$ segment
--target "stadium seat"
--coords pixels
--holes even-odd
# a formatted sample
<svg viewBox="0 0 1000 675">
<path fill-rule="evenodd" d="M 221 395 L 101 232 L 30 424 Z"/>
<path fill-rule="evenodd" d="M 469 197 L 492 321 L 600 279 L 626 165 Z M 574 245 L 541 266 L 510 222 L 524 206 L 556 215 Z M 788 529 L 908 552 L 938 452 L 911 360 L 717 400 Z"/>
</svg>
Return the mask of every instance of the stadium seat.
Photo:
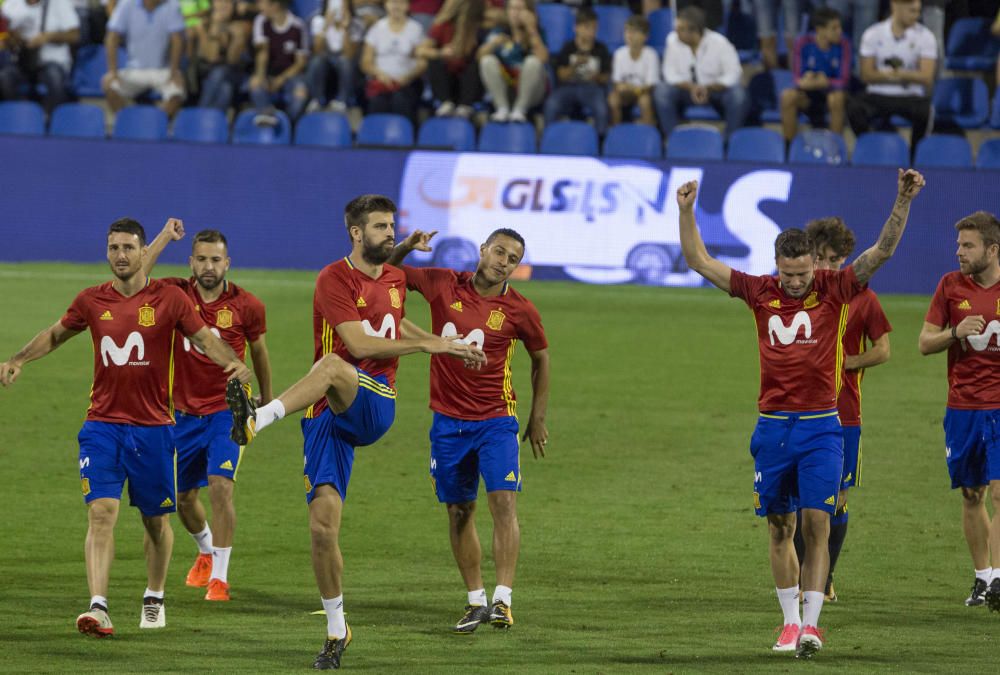
<svg viewBox="0 0 1000 675">
<path fill-rule="evenodd" d="M 433 117 L 425 121 L 420 127 L 417 142 L 418 147 L 432 148 L 430 147 L 445 148 L 461 152 L 474 151 L 476 145 L 475 128 L 469 120 L 458 117 Z"/>
<path fill-rule="evenodd" d="M 292 0 L 290 10 L 297 16 L 304 20 L 308 26 L 310 18 L 320 12 L 325 3 L 324 0 Z"/>
<path fill-rule="evenodd" d="M 663 146 L 661 134 L 657 128 L 648 125 L 631 123 L 627 123 L 614 126 L 610 128 L 604 141 L 602 155 L 610 157 L 614 157 L 661 160 L 663 154 Z"/>
<path fill-rule="evenodd" d="M 411 147 L 414 142 L 414 135 L 413 126 L 409 119 L 400 115 L 388 113 L 369 114 L 364 117 L 358 130 L 357 139 L 357 145 L 398 147 L 402 146 Z"/>
<path fill-rule="evenodd" d="M 285 112 L 278 110 L 273 113 L 280 120 L 277 126 L 271 127 L 254 125 L 253 119 L 258 113 L 251 108 L 240 113 L 234 121 L 232 131 L 232 143 L 243 145 L 288 145 L 291 141 L 291 123 Z"/>
<path fill-rule="evenodd" d="M 671 133 L 667 141 L 666 155 L 668 159 L 701 160 L 723 160 L 723 138 L 720 132 L 712 127 L 690 126 L 682 126 L 674 129 Z"/>
<path fill-rule="evenodd" d="M 991 19 L 977 17 L 958 18 L 948 31 L 945 55 L 945 68 L 949 70 L 972 71 L 990 70 L 994 68 L 1000 51 L 1000 41 L 991 35 Z"/>
<path fill-rule="evenodd" d="M 103 109 L 95 105 L 75 103 L 67 103 L 56 106 L 51 117 L 49 135 L 56 137 L 94 138 L 106 138 L 105 117 Z"/>
<path fill-rule="evenodd" d="M 624 44 L 624 27 L 627 20 L 632 14 L 630 9 L 626 7 L 613 5 L 594 5 L 593 9 L 598 16 L 598 24 L 596 37 L 598 41 L 602 42 L 612 54 L 616 49 Z"/>
<path fill-rule="evenodd" d="M 728 142 L 727 159 L 731 161 L 740 161 L 782 164 L 785 160 L 785 145 L 781 134 L 774 130 L 761 127 L 746 127 L 735 130 L 731 135 Z"/>
<path fill-rule="evenodd" d="M 532 154 L 537 152 L 537 141 L 535 127 L 528 123 L 513 123 L 505 124 L 490 122 L 481 129 L 478 146 L 479 152 Z"/>
<path fill-rule="evenodd" d="M 117 113 L 112 134 L 112 139 L 123 140 L 161 141 L 167 139 L 167 131 L 168 119 L 166 113 L 154 106 L 148 105 L 135 105 L 124 108 Z"/>
<path fill-rule="evenodd" d="M 1000 169 L 1000 138 L 993 138 L 985 141 L 980 145 L 976 161 L 976 167 L 979 169 Z"/>
<path fill-rule="evenodd" d="M 951 122 L 964 129 L 975 129 L 984 125 L 989 115 L 989 95 L 985 82 L 978 78 L 942 78 L 936 83 L 933 94 L 933 102 L 935 123 Z"/>
<path fill-rule="evenodd" d="M 557 121 L 547 126 L 543 132 L 540 147 L 541 154 L 597 156 L 598 152 L 598 135 L 593 126 L 585 122 L 579 121 Z"/>
<path fill-rule="evenodd" d="M 870 132 L 861 134 L 857 139 L 851 162 L 854 166 L 869 166 L 908 167 L 910 151 L 907 142 L 900 134 L 893 132 Z"/>
<path fill-rule="evenodd" d="M 762 123 L 780 123 L 781 119 L 780 110 L 780 95 L 783 90 L 794 86 L 793 77 L 791 71 L 784 69 L 775 69 L 759 73 L 753 76 L 748 85 L 748 93 L 751 104 L 751 118 L 757 118 Z"/>
<path fill-rule="evenodd" d="M 546 46 L 553 55 L 559 51 L 565 43 L 573 38 L 574 32 L 574 17 L 572 9 L 565 5 L 557 3 L 541 3 L 536 6 L 536 11 L 540 27 L 544 32 Z"/>
<path fill-rule="evenodd" d="M 350 148 L 352 144 L 352 133 L 349 120 L 344 114 L 336 112 L 316 112 L 305 115 L 297 122 L 294 133 L 294 144 L 298 146 L 320 146 L 334 148 Z"/>
<path fill-rule="evenodd" d="M 43 109 L 37 103 L 25 101 L 12 101 L 8 102 L 0 102 L 0 134 L 29 135 L 45 135 L 45 115 Z"/>
<path fill-rule="evenodd" d="M 829 130 L 817 129 L 801 131 L 793 140 L 790 147 L 788 161 L 794 164 L 815 164 L 841 166 L 847 164 L 848 152 L 843 137 Z"/>
<path fill-rule="evenodd" d="M 669 34 L 673 29 L 673 17 L 670 8 L 661 8 L 650 13 L 647 17 L 650 25 L 650 32 L 647 40 L 647 44 L 653 47 L 662 58 L 666 45 L 666 41 Z"/>
<path fill-rule="evenodd" d="M 997 87 L 992 103 L 992 113 L 989 122 L 989 126 L 994 129 L 1000 129 L 1000 87 Z"/>
<path fill-rule="evenodd" d="M 229 129 L 225 113 L 217 109 L 193 107 L 180 109 L 176 117 L 173 129 L 173 140 L 196 143 L 210 143 L 223 144 L 228 142 Z"/>
<path fill-rule="evenodd" d="M 972 168 L 973 162 L 971 146 L 963 136 L 944 134 L 935 134 L 924 138 L 917 144 L 914 162 L 914 166 L 918 168 Z"/>
<path fill-rule="evenodd" d="M 78 97 L 104 97 L 100 86 L 102 77 L 107 71 L 106 51 L 103 45 L 94 44 L 81 46 L 76 52 L 71 79 L 71 87 Z M 127 60 L 127 52 L 123 46 L 118 49 L 118 63 L 120 67 L 124 66 Z"/>
</svg>

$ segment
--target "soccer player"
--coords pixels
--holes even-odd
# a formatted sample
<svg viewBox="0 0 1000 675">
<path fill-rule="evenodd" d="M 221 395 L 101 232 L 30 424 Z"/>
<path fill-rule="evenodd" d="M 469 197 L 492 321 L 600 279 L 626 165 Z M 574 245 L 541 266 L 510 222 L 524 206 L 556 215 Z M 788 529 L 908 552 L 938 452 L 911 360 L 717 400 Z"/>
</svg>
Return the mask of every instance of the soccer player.
<svg viewBox="0 0 1000 675">
<path fill-rule="evenodd" d="M 114 634 L 108 612 L 108 582 L 114 551 L 113 532 L 126 479 L 131 504 L 139 509 L 143 522 L 148 580 L 143 599 L 140 628 L 165 627 L 164 586 L 173 540 L 167 514 L 175 510 L 174 441 L 169 406 L 171 346 L 177 330 L 224 370 L 220 377 L 249 382 L 250 372 L 229 347 L 211 332 L 183 292 L 168 283 L 148 279 L 142 267 L 147 252 L 144 229 L 137 221 L 125 217 L 111 224 L 107 237 L 107 258 L 115 279 L 80 292 L 61 319 L 40 333 L 0 367 L 0 384 L 11 385 L 27 363 L 43 357 L 89 327 L 94 346 L 94 378 L 87 416 L 79 435 L 79 464 L 83 496 L 88 506 L 88 531 L 84 545 L 91 608 L 76 619 L 79 632 L 99 638 Z"/>
<path fill-rule="evenodd" d="M 513 624 L 511 605 L 512 587 L 520 543 L 515 497 L 521 488 L 516 398 L 511 384 L 510 365 L 518 339 L 524 343 L 531 360 L 532 408 L 522 439 L 530 439 L 535 458 L 543 457 L 548 435 L 545 422 L 549 389 L 549 354 L 540 316 L 533 304 L 507 283 L 523 257 L 525 246 L 522 236 L 511 229 L 497 229 L 480 246 L 480 259 L 475 273 L 403 266 L 408 289 L 419 291 L 430 303 L 433 333 L 446 337 L 462 333 L 464 341 L 485 351 L 489 365 L 477 371 L 464 368 L 456 360 L 432 355 L 430 406 L 434 413 L 430 434 L 431 449 L 430 472 L 439 501 L 447 505 L 451 547 L 468 592 L 465 613 L 452 630 L 456 633 L 472 633 L 483 622 L 505 630 Z M 474 520 L 480 473 L 483 477 L 494 525 L 493 550 L 496 563 L 496 587 L 489 608 L 480 568 L 481 548 Z M 435 233 L 416 230 L 398 247 L 389 262 L 397 264 L 414 249 L 429 250 L 428 243 Z"/>
<path fill-rule="evenodd" d="M 977 211 L 956 222 L 959 269 L 942 276 L 932 299 L 919 338 L 919 349 L 924 356 L 947 350 L 949 391 L 944 418 L 946 457 L 952 488 L 961 488 L 963 500 L 963 529 L 975 568 L 975 578 L 966 606 L 988 605 L 991 610 L 1000 612 L 1000 433 L 1000 350 L 994 340 L 1000 329 L 1000 223 L 993 214 Z M 988 484 L 995 513 L 991 522 L 985 504 Z"/>
<path fill-rule="evenodd" d="M 804 230 L 792 229 L 782 232 L 775 241 L 776 275 L 753 276 L 735 270 L 708 255 L 694 219 L 698 181 L 687 182 L 677 190 L 682 251 L 689 267 L 726 293 L 744 300 L 755 315 L 761 368 L 760 415 L 749 446 L 755 462 L 754 498 L 756 514 L 768 518 L 770 563 L 785 621 L 774 651 L 795 651 L 798 657 L 809 658 L 823 646 L 818 627 L 829 563 L 828 543 L 831 513 L 835 511 L 843 464 L 843 439 L 836 406 L 838 383 L 842 373 L 839 327 L 846 303 L 863 291 L 868 280 L 892 255 L 905 228 L 911 202 L 925 184 L 922 176 L 913 170 L 899 171 L 896 201 L 876 243 L 842 271 L 817 270 L 811 243 Z M 801 573 L 803 591 L 803 616 L 799 612 L 799 567 L 793 544 L 797 506 L 802 508 L 802 527 L 806 550 Z"/>
<path fill-rule="evenodd" d="M 829 550 L 830 565 L 825 588 L 826 601 L 837 601 L 833 584 L 833 575 L 848 529 L 847 491 L 854 486 L 861 486 L 861 382 L 866 369 L 887 362 L 890 356 L 889 334 L 891 326 L 874 291 L 867 289 L 848 302 L 842 336 L 843 364 L 837 406 L 844 438 L 844 464 L 836 509 L 830 523 Z M 812 244 L 816 260 L 816 269 L 839 270 L 855 247 L 855 235 L 839 217 L 829 217 L 810 221 L 805 230 Z M 800 564 L 804 556 L 804 544 L 800 530 L 796 530 L 795 545 Z"/>
<path fill-rule="evenodd" d="M 228 570 L 236 521 L 233 490 L 243 450 L 230 439 L 232 417 L 225 400 L 226 378 L 216 365 L 186 340 L 174 340 L 174 402 L 176 425 L 178 512 L 180 520 L 196 542 L 199 552 L 186 578 L 186 585 L 194 587 L 207 587 L 205 599 L 212 601 L 230 600 Z M 197 308 L 202 319 L 243 361 L 248 345 L 264 404 L 272 399 L 270 362 L 265 340 L 266 320 L 264 304 L 253 295 L 225 279 L 231 263 L 225 236 L 216 230 L 203 230 L 194 236 L 190 260 L 191 278 L 164 278 L 163 282 L 180 287 Z M 150 243 L 144 269 L 149 274 L 163 249 L 172 241 L 180 240 L 185 234 L 182 220 L 169 219 L 162 232 Z M 212 507 L 212 527 L 208 525 L 204 508 L 199 498 L 199 489 L 207 486 Z"/>
<path fill-rule="evenodd" d="M 343 652 L 353 638 L 344 618 L 342 584 L 343 561 L 338 542 L 341 516 L 356 447 L 374 444 L 390 427 L 395 413 L 395 374 L 399 356 L 420 352 L 446 353 L 476 364 L 485 360 L 482 350 L 457 340 L 460 336 L 441 338 L 419 331 L 403 321 L 406 279 L 402 271 L 385 263 L 393 251 L 396 206 L 389 198 L 379 195 L 361 195 L 347 204 L 344 219 L 353 248 L 348 256 L 326 266 L 317 277 L 313 311 L 315 362 L 309 373 L 273 401 L 256 409 L 239 382 L 230 380 L 226 396 L 233 414 L 233 440 L 243 446 L 263 429 L 292 412 L 308 409 L 302 424 L 305 460 L 304 481 L 309 512 L 313 567 L 327 619 L 327 641 L 312 665 L 316 669 L 339 669 Z"/>
</svg>

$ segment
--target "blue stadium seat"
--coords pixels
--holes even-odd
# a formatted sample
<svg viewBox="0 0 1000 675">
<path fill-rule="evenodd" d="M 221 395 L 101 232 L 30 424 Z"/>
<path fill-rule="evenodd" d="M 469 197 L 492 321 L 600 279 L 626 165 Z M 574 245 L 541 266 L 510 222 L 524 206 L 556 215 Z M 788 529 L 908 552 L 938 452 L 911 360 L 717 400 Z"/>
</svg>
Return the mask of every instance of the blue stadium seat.
<svg viewBox="0 0 1000 675">
<path fill-rule="evenodd" d="M 847 164 L 848 152 L 843 137 L 829 130 L 817 129 L 801 131 L 793 140 L 790 147 L 788 161 L 795 164 L 815 164 L 841 166 Z"/>
<path fill-rule="evenodd" d="M 975 129 L 984 125 L 989 115 L 989 98 L 987 86 L 984 81 L 978 78 L 942 78 L 935 85 L 933 95 L 935 123 L 949 121 L 964 129 Z"/>
<path fill-rule="evenodd" d="M 963 136 L 944 134 L 935 134 L 924 138 L 917 144 L 914 162 L 914 166 L 918 168 L 972 168 L 973 162 L 971 146 Z"/>
<path fill-rule="evenodd" d="M 168 119 L 166 113 L 154 106 L 148 105 L 135 105 L 121 109 L 116 117 L 112 134 L 112 139 L 123 140 L 161 141 L 167 139 L 167 131 Z"/>
<path fill-rule="evenodd" d="M 308 24 L 311 17 L 320 12 L 324 4 L 323 0 L 292 0 L 290 8 L 293 14 L 301 18 Z"/>
<path fill-rule="evenodd" d="M 992 113 L 989 122 L 989 126 L 994 129 L 1000 129 L 1000 86 L 996 90 L 992 103 Z"/>
<path fill-rule="evenodd" d="M 388 113 L 369 114 L 364 117 L 358 130 L 357 141 L 358 145 L 399 147 L 404 146 L 412 146 L 414 142 L 414 133 L 413 126 L 409 119 L 400 115 Z"/>
<path fill-rule="evenodd" d="M 433 117 L 425 121 L 419 129 L 417 143 L 418 147 L 429 147 L 446 148 L 461 152 L 474 151 L 476 144 L 475 128 L 469 120 L 459 117 Z"/>
<path fill-rule="evenodd" d="M 597 133 L 593 126 L 588 123 L 580 121 L 557 121 L 547 126 L 543 131 L 540 148 L 541 154 L 597 156 L 598 152 L 598 138 Z"/>
<path fill-rule="evenodd" d="M 612 54 L 616 49 L 624 44 L 624 26 L 627 20 L 632 14 L 630 8 L 612 5 L 595 5 L 593 8 L 598 17 L 597 40 L 603 43 Z"/>
<path fill-rule="evenodd" d="M 748 93 L 751 103 L 751 115 L 759 118 L 761 123 L 780 123 L 780 95 L 783 90 L 794 86 L 793 77 L 791 71 L 784 69 L 775 69 L 759 73 L 753 76 L 748 85 Z"/>
<path fill-rule="evenodd" d="M 49 135 L 57 137 L 96 138 L 105 138 L 105 117 L 103 109 L 95 105 L 76 103 L 66 103 L 55 107 L 51 117 Z"/>
<path fill-rule="evenodd" d="M 71 79 L 71 87 L 78 97 L 104 97 L 100 85 L 102 76 L 107 72 L 106 52 L 103 45 L 92 44 L 80 47 L 76 54 Z M 118 49 L 118 66 L 123 68 L 127 60 L 127 52 L 123 46 Z"/>
<path fill-rule="evenodd" d="M 976 163 L 977 169 L 1000 169 L 1000 138 L 994 138 L 984 141 L 979 148 Z"/>
<path fill-rule="evenodd" d="M 740 161 L 782 164 L 785 160 L 785 150 L 784 139 L 777 131 L 761 127 L 746 127 L 735 130 L 731 135 L 728 142 L 727 159 L 731 161 Z"/>
<path fill-rule="evenodd" d="M 546 46 L 553 55 L 559 51 L 565 43 L 573 38 L 574 32 L 574 17 L 572 9 L 565 5 L 557 3 L 541 3 L 535 6 L 540 27 L 544 32 Z"/>
<path fill-rule="evenodd" d="M 662 57 L 665 50 L 667 37 L 673 29 L 673 17 L 670 8 L 661 8 L 650 13 L 647 17 L 650 25 L 650 32 L 646 43 L 657 50 L 658 54 Z"/>
<path fill-rule="evenodd" d="M 0 134 L 29 135 L 45 135 L 45 115 L 43 109 L 37 103 L 25 101 L 12 101 L 8 102 L 0 102 Z"/>
<path fill-rule="evenodd" d="M 945 55 L 945 68 L 949 70 L 978 71 L 994 69 L 1000 50 L 1000 41 L 991 35 L 991 19 L 976 17 L 964 17 L 956 20 L 948 32 Z"/>
<path fill-rule="evenodd" d="M 668 159 L 701 160 L 723 160 L 723 138 L 720 132 L 712 127 L 690 126 L 682 126 L 674 129 L 671 133 L 667 141 L 666 155 Z"/>
<path fill-rule="evenodd" d="M 352 133 L 349 120 L 344 114 L 335 112 L 315 112 L 303 116 L 296 124 L 294 136 L 294 144 L 300 146 L 320 146 L 334 148 L 350 148 L 352 144 Z"/>
<path fill-rule="evenodd" d="M 208 143 L 223 144 L 227 143 L 229 134 L 228 123 L 225 113 L 217 109 L 193 107 L 180 109 L 176 117 L 173 129 L 173 139 L 178 141 L 198 143 Z"/>
<path fill-rule="evenodd" d="M 536 132 L 534 126 L 528 123 L 513 123 L 505 124 L 490 122 L 481 129 L 478 146 L 479 152 L 532 154 L 537 152 L 537 145 Z"/>
<path fill-rule="evenodd" d="M 630 123 L 625 123 L 614 126 L 609 129 L 603 144 L 603 156 L 644 159 L 661 159 L 663 155 L 663 144 L 661 135 L 658 129 L 649 125 Z"/>
<path fill-rule="evenodd" d="M 235 119 L 232 130 L 232 143 L 236 144 L 257 145 L 288 145 L 291 141 L 291 123 L 285 112 L 278 110 L 273 113 L 280 121 L 275 127 L 258 126 L 253 123 L 254 118 L 257 114 L 256 110 L 250 109 L 242 111 Z"/>
<path fill-rule="evenodd" d="M 910 150 L 906 141 L 900 134 L 893 132 L 870 132 L 861 134 L 857 139 L 851 163 L 855 166 L 868 166 L 905 167 L 909 165 Z"/>
</svg>

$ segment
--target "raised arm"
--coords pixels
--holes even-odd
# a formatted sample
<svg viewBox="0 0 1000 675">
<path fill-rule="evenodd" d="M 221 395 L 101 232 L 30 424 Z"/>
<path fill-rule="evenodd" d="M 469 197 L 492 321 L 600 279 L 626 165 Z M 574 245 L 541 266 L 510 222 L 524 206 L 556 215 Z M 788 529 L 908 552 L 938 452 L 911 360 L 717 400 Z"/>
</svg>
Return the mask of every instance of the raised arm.
<svg viewBox="0 0 1000 675">
<path fill-rule="evenodd" d="M 19 351 L 4 362 L 0 363 L 0 385 L 7 386 L 15 381 L 26 363 L 42 358 L 82 331 L 71 330 L 66 328 L 61 321 L 57 322 L 37 335 Z"/>
<path fill-rule="evenodd" d="M 549 393 L 550 371 L 550 361 L 547 348 L 532 352 L 528 352 L 531 359 L 532 406 L 528 424 L 522 436 L 522 440 L 530 440 L 534 458 L 544 457 L 548 438 L 548 433 L 545 423 Z"/>
<path fill-rule="evenodd" d="M 394 248 L 392 253 L 386 262 L 391 265 L 396 266 L 400 265 L 409 253 L 415 250 L 429 252 L 433 250 L 429 243 L 432 238 L 436 235 L 438 231 L 425 232 L 421 230 L 414 230 L 411 234 Z"/>
<path fill-rule="evenodd" d="M 177 241 L 183 238 L 185 233 L 183 223 L 181 220 L 174 218 L 169 218 L 161 231 L 147 247 L 146 253 L 142 268 L 144 273 L 149 276 L 160 255 L 167 245 L 172 241 Z"/>
<path fill-rule="evenodd" d="M 912 169 L 905 171 L 898 169 L 898 193 L 889 217 L 883 227 L 876 243 L 861 253 L 852 264 L 859 283 L 866 284 L 874 274 L 893 254 L 905 229 L 912 200 L 925 185 L 924 177 L 918 172 Z"/>
<path fill-rule="evenodd" d="M 253 369 L 258 382 L 261 400 L 261 404 L 267 404 L 273 399 L 272 378 L 269 356 L 264 335 L 260 335 L 255 341 L 249 343 L 251 357 L 253 365 Z"/>
<path fill-rule="evenodd" d="M 202 350 L 207 357 L 224 369 L 229 379 L 235 378 L 245 385 L 252 379 L 252 374 L 244 362 L 239 359 L 229 345 L 213 334 L 207 326 L 203 326 L 195 333 L 188 336 L 192 343 Z"/>
<path fill-rule="evenodd" d="M 485 354 L 478 348 L 458 341 L 458 336 L 444 338 L 431 335 L 427 338 L 404 337 L 400 339 L 391 340 L 368 335 L 364 330 L 360 321 L 346 321 L 336 325 L 335 329 L 348 351 L 357 359 L 387 359 L 420 352 L 432 354 L 444 354 L 466 360 L 485 362 Z"/>
<path fill-rule="evenodd" d="M 677 199 L 679 210 L 679 227 L 682 252 L 689 268 L 695 271 L 720 289 L 728 293 L 730 288 L 731 267 L 711 257 L 705 247 L 696 223 L 694 213 L 694 205 L 697 197 L 698 181 L 691 181 L 678 188 Z"/>
</svg>

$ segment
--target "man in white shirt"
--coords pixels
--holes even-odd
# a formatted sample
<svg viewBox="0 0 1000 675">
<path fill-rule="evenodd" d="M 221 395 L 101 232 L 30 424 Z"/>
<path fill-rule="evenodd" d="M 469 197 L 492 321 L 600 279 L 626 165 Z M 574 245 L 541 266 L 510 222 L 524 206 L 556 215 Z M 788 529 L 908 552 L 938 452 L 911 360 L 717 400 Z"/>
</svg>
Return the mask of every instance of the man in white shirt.
<svg viewBox="0 0 1000 675">
<path fill-rule="evenodd" d="M 867 87 L 865 92 L 852 96 L 847 102 L 847 117 L 856 136 L 871 130 L 873 119 L 887 121 L 891 115 L 898 115 L 909 120 L 912 125 L 911 148 L 915 149 L 918 142 L 928 130 L 931 110 L 931 93 L 936 69 L 937 51 L 936 39 L 929 29 L 918 23 L 921 10 L 921 0 L 891 0 L 891 16 L 886 20 L 873 25 L 864 32 L 860 48 L 860 74 Z"/>
<path fill-rule="evenodd" d="M 26 84 L 32 92 L 37 84 L 44 84 L 46 88 L 43 104 L 47 112 L 51 112 L 54 107 L 67 100 L 66 83 L 72 68 L 70 46 L 78 43 L 80 34 L 78 17 L 71 0 L 7 0 L 0 5 L 0 12 L 9 22 L 8 42 L 17 60 L 0 69 L 0 99 L 11 100 L 22 98 L 23 88 Z"/>
<path fill-rule="evenodd" d="M 668 37 L 662 68 L 664 81 L 654 87 L 653 98 L 661 131 L 666 139 L 677 123 L 684 109 L 691 105 L 711 105 L 725 119 L 727 136 L 743 125 L 748 110 L 749 100 L 745 89 L 741 84 L 742 69 L 735 47 L 722 35 L 705 27 L 705 12 L 698 7 L 688 6 L 678 13 L 674 31 Z"/>
</svg>

